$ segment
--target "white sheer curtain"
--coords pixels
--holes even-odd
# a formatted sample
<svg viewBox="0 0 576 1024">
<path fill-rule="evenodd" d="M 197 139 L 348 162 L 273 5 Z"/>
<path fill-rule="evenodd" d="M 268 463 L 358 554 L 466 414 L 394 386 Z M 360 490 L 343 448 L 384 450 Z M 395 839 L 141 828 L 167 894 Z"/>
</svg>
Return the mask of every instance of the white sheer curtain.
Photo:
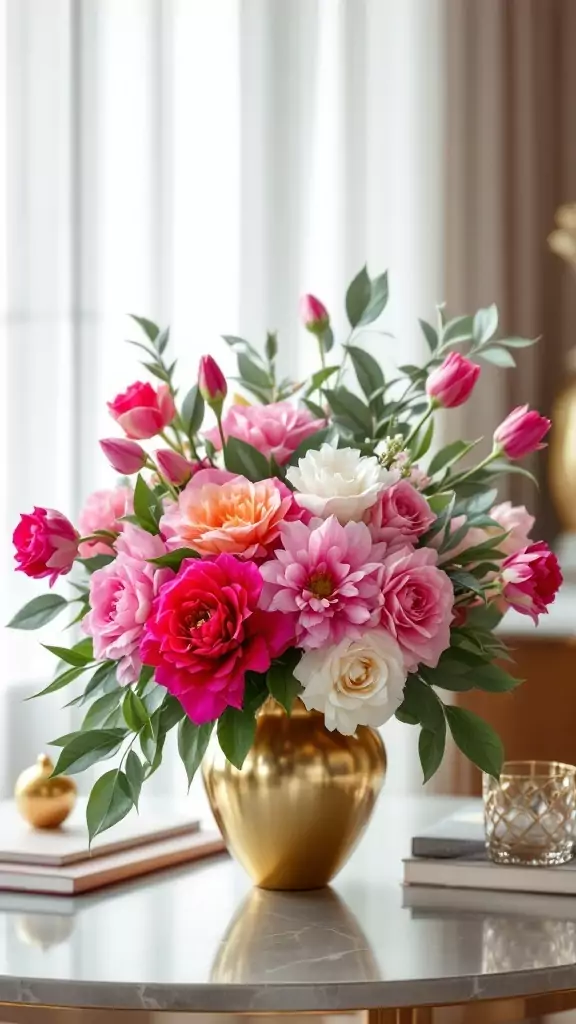
<svg viewBox="0 0 576 1024">
<path fill-rule="evenodd" d="M 268 327 L 280 330 L 282 370 L 296 374 L 314 366 L 315 350 L 297 324 L 297 296 L 306 289 L 321 295 L 343 329 L 342 299 L 346 283 L 366 260 L 375 272 L 390 266 L 392 296 L 384 321 L 398 341 L 373 341 L 384 359 L 410 363 L 418 354 L 416 316 L 427 315 L 442 292 L 442 0 L 216 0 L 0 0 L 0 224 L 5 228 L 0 266 L 0 327 L 3 411 L 0 450 L 2 466 L 0 614 L 3 622 L 37 591 L 31 581 L 12 575 L 9 536 L 20 511 L 41 503 L 75 516 L 89 490 L 112 484 L 112 475 L 98 449 L 97 438 L 114 432 L 104 401 L 139 375 L 132 349 L 122 343 L 130 330 L 125 312 L 138 312 L 173 326 L 173 342 L 183 380 L 194 378 L 199 354 L 210 350 L 229 371 L 233 363 L 218 333 L 237 333 L 259 341 Z M 69 726 L 58 697 L 22 707 L 21 700 L 53 668 L 33 635 L 3 631 L 3 688 L 0 698 L 0 783 L 9 792 L 16 772 L 33 758 L 45 739 Z M 418 772 L 407 752 L 406 735 L 388 729 L 393 788 L 411 785 Z"/>
</svg>

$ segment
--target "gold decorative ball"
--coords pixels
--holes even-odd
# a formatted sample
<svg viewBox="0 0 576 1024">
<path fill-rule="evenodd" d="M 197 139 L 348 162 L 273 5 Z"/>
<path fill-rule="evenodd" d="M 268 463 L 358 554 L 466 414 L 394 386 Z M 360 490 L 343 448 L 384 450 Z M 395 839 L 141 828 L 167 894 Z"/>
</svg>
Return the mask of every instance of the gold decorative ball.
<svg viewBox="0 0 576 1024">
<path fill-rule="evenodd" d="M 73 779 L 63 776 L 51 777 L 53 766 L 51 759 L 42 753 L 37 759 L 36 764 L 25 770 L 18 777 L 15 788 L 15 798 L 18 809 L 23 818 L 35 828 L 42 829 L 53 829 L 62 824 L 69 815 L 75 805 L 77 788 Z"/>
</svg>

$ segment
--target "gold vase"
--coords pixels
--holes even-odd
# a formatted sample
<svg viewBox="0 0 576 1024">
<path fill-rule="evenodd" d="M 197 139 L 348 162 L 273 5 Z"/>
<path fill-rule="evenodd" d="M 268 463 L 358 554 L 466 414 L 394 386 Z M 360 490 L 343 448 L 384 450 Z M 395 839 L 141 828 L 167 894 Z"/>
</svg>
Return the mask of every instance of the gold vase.
<svg viewBox="0 0 576 1024">
<path fill-rule="evenodd" d="M 353 737 L 326 730 L 322 714 L 306 709 L 300 700 L 296 700 L 290 718 L 274 700 L 268 699 L 258 713 L 255 741 L 240 771 L 228 762 L 213 736 L 203 763 L 203 777 L 211 808 L 229 849 L 260 888 L 280 890 L 303 890 L 320 888 L 328 884 L 347 859 L 367 825 L 384 780 L 386 765 L 384 746 L 379 734 L 370 728 L 361 726 Z"/>
<path fill-rule="evenodd" d="M 576 348 L 569 353 L 568 366 L 570 375 L 566 385 L 555 401 L 552 414 L 553 428 L 550 447 L 549 480 L 553 499 L 562 527 L 572 533 L 576 533 Z"/>
<path fill-rule="evenodd" d="M 51 777 L 54 766 L 48 755 L 42 754 L 37 758 L 36 764 L 23 771 L 18 778 L 15 787 L 15 798 L 19 813 L 36 829 L 55 829 L 63 823 L 71 812 L 75 805 L 77 790 L 75 781 L 65 776 Z"/>
</svg>

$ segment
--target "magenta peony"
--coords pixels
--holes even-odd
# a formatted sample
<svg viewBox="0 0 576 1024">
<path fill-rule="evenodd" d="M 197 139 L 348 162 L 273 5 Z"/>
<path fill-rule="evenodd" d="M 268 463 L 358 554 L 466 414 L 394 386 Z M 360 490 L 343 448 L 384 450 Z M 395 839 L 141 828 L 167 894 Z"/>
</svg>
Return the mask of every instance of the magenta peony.
<svg viewBox="0 0 576 1024">
<path fill-rule="evenodd" d="M 503 586 L 502 595 L 508 606 L 523 614 L 529 615 L 537 624 L 539 615 L 547 612 L 547 606 L 553 602 L 562 583 L 563 578 L 557 558 L 544 541 L 539 541 L 507 557 L 502 564 L 501 577 Z"/>
<path fill-rule="evenodd" d="M 118 394 L 113 401 L 108 403 L 110 413 L 124 431 L 128 438 L 139 440 L 151 438 L 165 429 L 172 421 L 176 413 L 174 402 L 168 384 L 161 384 L 156 392 L 150 383 L 135 382 L 127 388 L 125 392 Z"/>
<path fill-rule="evenodd" d="M 436 564 L 436 552 L 427 548 L 412 550 L 407 548 L 387 556 L 378 575 L 383 601 L 381 613 L 381 624 L 396 640 L 403 653 L 407 671 L 414 671 L 420 662 L 432 668 L 437 665 L 441 654 L 450 644 L 450 625 L 453 615 L 454 593 L 450 579 Z"/>
<path fill-rule="evenodd" d="M 13 533 L 13 542 L 16 548 L 15 558 L 18 563 L 17 570 L 33 578 L 41 578 L 50 577 L 50 587 L 55 582 L 56 578 L 69 572 L 78 553 L 78 545 L 79 535 L 69 520 L 57 510 L 34 507 L 33 512 L 29 514 L 23 514 Z"/>
<path fill-rule="evenodd" d="M 413 544 L 428 530 L 436 518 L 424 496 L 407 480 L 400 480 L 382 492 L 380 498 L 366 514 L 365 519 L 375 542 L 386 542 L 392 550 L 404 546 L 408 543 Z"/>
<path fill-rule="evenodd" d="M 198 725 L 213 720 L 229 707 L 242 708 L 246 671 L 266 672 L 273 658 L 284 652 L 293 639 L 292 617 L 258 610 L 263 581 L 258 569 L 253 563 L 241 562 L 229 555 L 221 554 L 214 560 L 185 560 L 176 578 L 162 586 L 146 626 L 140 649 L 142 661 L 155 667 L 155 679 L 179 700 L 190 719 Z"/>
<path fill-rule="evenodd" d="M 120 533 L 124 528 L 123 517 L 133 512 L 133 493 L 131 488 L 127 486 L 120 486 L 109 490 L 99 490 L 89 495 L 79 516 L 79 527 L 82 536 L 88 536 L 99 530 L 103 530 L 113 533 Z M 84 541 L 80 546 L 80 555 L 84 558 L 91 557 L 97 554 L 111 554 L 110 545 L 104 541 Z"/>
<path fill-rule="evenodd" d="M 524 405 L 515 408 L 498 427 L 494 433 L 494 445 L 504 453 L 510 460 L 516 460 L 546 446 L 541 442 L 550 429 L 551 421 L 534 410 L 530 410 L 528 405 Z"/>
<path fill-rule="evenodd" d="M 284 464 L 298 447 L 303 440 L 326 426 L 324 420 L 314 418 L 305 407 L 298 407 L 287 400 L 266 405 L 232 405 L 223 418 L 222 424 L 225 437 L 235 437 L 252 445 L 268 458 L 273 457 L 279 465 Z M 206 432 L 206 436 L 218 449 L 221 444 L 218 428 Z"/>
<path fill-rule="evenodd" d="M 454 408 L 466 402 L 471 394 L 481 371 L 480 366 L 457 352 L 451 352 L 444 360 L 442 364 L 431 372 L 426 381 L 426 392 L 436 405 L 445 408 Z"/>
<path fill-rule="evenodd" d="M 380 564 L 386 545 L 374 545 L 368 529 L 364 524 L 352 522 L 342 526 L 334 515 L 323 521 L 315 518 L 307 525 L 298 522 L 284 525 L 281 530 L 283 547 L 276 551 L 275 559 L 262 565 L 261 571 L 266 583 L 262 594 L 261 607 L 293 616 L 296 622 L 296 642 L 306 650 L 340 642 L 343 637 L 354 638 L 359 636 L 368 623 L 373 625 L 377 622 L 379 594 L 374 575 Z"/>
<path fill-rule="evenodd" d="M 139 646 L 145 623 L 151 611 L 153 600 L 159 586 L 174 575 L 172 570 L 156 566 L 147 560 L 159 557 L 166 552 L 166 547 L 160 537 L 152 535 L 134 525 L 128 523 L 115 545 L 118 554 L 114 562 L 94 572 L 90 579 L 90 611 L 82 621 L 82 628 L 94 640 L 94 653 L 97 660 L 111 659 L 118 662 L 117 679 L 121 685 L 133 684 L 139 677 L 142 665 L 139 653 Z"/>
</svg>

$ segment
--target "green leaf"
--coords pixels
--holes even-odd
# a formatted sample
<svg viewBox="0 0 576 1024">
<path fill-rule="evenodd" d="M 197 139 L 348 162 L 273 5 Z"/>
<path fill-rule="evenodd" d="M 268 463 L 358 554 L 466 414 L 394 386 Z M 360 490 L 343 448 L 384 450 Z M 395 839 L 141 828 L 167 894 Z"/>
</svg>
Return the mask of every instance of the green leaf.
<svg viewBox="0 0 576 1024">
<path fill-rule="evenodd" d="M 370 353 L 358 347 L 351 345 L 344 346 L 350 355 L 356 376 L 359 384 L 366 398 L 370 400 L 373 393 L 385 385 L 384 375 L 380 366 Z"/>
<path fill-rule="evenodd" d="M 368 438 L 372 432 L 372 419 L 369 408 L 359 397 L 342 386 L 335 390 L 324 389 L 324 393 L 334 413 L 343 421 L 348 424 L 354 433 L 359 433 Z"/>
<path fill-rule="evenodd" d="M 56 617 L 63 608 L 67 606 L 67 601 L 59 595 L 54 593 L 49 593 L 34 598 L 20 609 L 8 624 L 10 628 L 30 630 L 36 629 L 46 624 Z"/>
<path fill-rule="evenodd" d="M 316 403 L 307 398 L 303 398 L 302 401 L 303 403 L 316 418 L 325 419 L 325 412 L 323 408 Z"/>
<path fill-rule="evenodd" d="M 51 746 L 63 747 L 67 745 L 72 739 L 81 734 L 81 729 L 61 736 L 47 742 Z"/>
<path fill-rule="evenodd" d="M 496 664 L 489 663 L 482 666 L 482 668 L 476 671 L 474 677 L 474 687 L 487 692 L 496 693 L 508 692 L 518 687 L 524 680 L 516 678 Z"/>
<path fill-rule="evenodd" d="M 470 518 L 488 511 L 493 506 L 498 494 L 497 488 L 492 488 L 459 503 L 455 513 L 457 515 L 463 512 Z M 499 532 L 502 532 L 502 528 L 497 523 Z"/>
<path fill-rule="evenodd" d="M 260 354 L 254 346 L 246 340 L 237 336 L 222 335 L 223 340 L 234 350 L 237 352 L 248 352 L 258 361 L 262 360 Z"/>
<path fill-rule="evenodd" d="M 443 343 L 455 343 L 473 338 L 473 317 L 469 316 L 462 316 L 453 319 L 446 324 L 443 333 Z"/>
<path fill-rule="evenodd" d="M 183 560 L 191 558 L 198 558 L 199 556 L 197 552 L 190 548 L 179 548 L 156 558 L 147 560 L 153 564 L 163 567 L 168 567 L 177 571 L 180 567 Z"/>
<path fill-rule="evenodd" d="M 294 677 L 291 665 L 285 665 L 282 661 L 278 661 L 272 664 L 267 674 L 267 684 L 269 692 L 274 698 L 284 709 L 289 716 L 291 715 L 294 699 L 301 693 L 302 688 L 298 680 Z"/>
<path fill-rule="evenodd" d="M 333 330 L 329 324 L 320 334 L 317 334 L 318 342 L 325 354 L 329 353 L 332 349 L 334 345 L 334 337 Z"/>
<path fill-rule="evenodd" d="M 253 482 L 268 478 L 270 473 L 268 461 L 260 451 L 248 443 L 234 437 L 229 437 L 225 445 L 224 458 L 226 469 L 236 474 L 243 475 Z"/>
<path fill-rule="evenodd" d="M 516 366 L 516 362 L 511 353 L 504 348 L 496 347 L 484 348 L 478 353 L 479 357 L 499 367 L 508 368 Z"/>
<path fill-rule="evenodd" d="M 446 742 L 446 723 L 443 716 L 441 725 L 434 731 L 423 727 L 420 733 L 418 748 L 424 783 L 428 782 L 440 767 L 444 754 Z"/>
<path fill-rule="evenodd" d="M 502 742 L 491 726 L 474 713 L 462 708 L 446 705 L 445 710 L 448 723 L 453 738 L 457 746 L 468 759 L 483 771 L 495 778 L 499 778 L 504 757 L 504 752 Z"/>
<path fill-rule="evenodd" d="M 220 746 L 226 757 L 236 768 L 240 770 L 253 743 L 256 729 L 256 720 L 252 712 L 242 711 L 228 707 L 217 721 L 217 735 Z"/>
<path fill-rule="evenodd" d="M 328 427 L 320 430 L 304 439 L 299 445 L 290 458 L 289 464 L 297 465 L 299 460 L 304 457 L 309 450 L 319 450 L 322 444 L 326 442 L 332 437 L 333 433 L 332 427 Z"/>
<path fill-rule="evenodd" d="M 80 666 L 71 668 L 55 678 L 51 683 L 27 699 L 31 699 L 51 693 L 61 689 L 67 686 L 82 674 L 86 670 L 86 666 Z"/>
<path fill-rule="evenodd" d="M 127 756 L 125 767 L 125 772 L 132 801 L 135 808 L 138 809 L 139 800 L 142 784 L 144 780 L 144 770 L 139 758 L 133 750 L 130 750 Z"/>
<path fill-rule="evenodd" d="M 155 341 L 160 332 L 159 326 L 147 318 L 138 316 L 133 314 L 128 314 L 130 318 L 138 324 L 151 342 Z"/>
<path fill-rule="evenodd" d="M 162 381 L 168 383 L 170 379 L 168 372 L 161 366 L 154 363 L 143 362 L 142 364 L 148 371 L 150 373 Z"/>
<path fill-rule="evenodd" d="M 120 687 L 117 687 L 117 691 L 105 694 L 96 699 L 87 712 L 81 726 L 81 731 L 87 731 L 96 728 L 100 728 L 104 726 L 109 715 L 118 708 L 119 701 L 121 696 Z"/>
<path fill-rule="evenodd" d="M 131 789 L 126 775 L 118 769 L 113 769 L 99 778 L 92 788 L 88 801 L 86 812 L 86 819 L 89 835 L 90 844 L 96 836 L 121 821 L 129 812 L 133 805 Z"/>
<path fill-rule="evenodd" d="M 435 423 L 434 419 L 430 418 L 427 423 L 424 423 L 411 444 L 411 448 L 413 455 L 415 461 L 423 457 L 428 451 L 432 443 Z"/>
<path fill-rule="evenodd" d="M 114 561 L 115 555 L 111 553 L 112 554 L 100 554 L 87 558 L 77 559 L 83 566 L 89 574 L 91 574 L 100 569 L 105 567 Z"/>
<path fill-rule="evenodd" d="M 278 351 L 278 344 L 276 332 L 268 332 L 267 334 L 265 346 L 265 353 L 267 360 L 271 363 L 276 358 Z"/>
<path fill-rule="evenodd" d="M 441 701 L 431 687 L 412 673 L 407 679 L 404 689 L 404 700 L 401 706 L 405 713 L 415 717 L 422 726 L 432 731 L 436 731 L 441 728 L 444 716 L 443 706 Z"/>
<path fill-rule="evenodd" d="M 433 476 L 442 470 L 451 466 L 461 459 L 480 442 L 478 441 L 468 442 L 461 440 L 456 440 L 439 450 L 431 461 L 428 470 L 428 475 Z"/>
<path fill-rule="evenodd" d="M 511 337 L 509 338 L 499 339 L 499 344 L 511 348 L 523 348 L 532 346 L 538 342 L 540 338 L 529 339 L 520 337 Z"/>
<path fill-rule="evenodd" d="M 484 593 L 481 585 L 475 576 L 470 573 L 459 570 L 457 571 L 449 571 L 448 574 L 455 589 L 459 590 L 470 591 L 477 594 L 482 597 Z"/>
<path fill-rule="evenodd" d="M 479 310 L 475 315 L 473 319 L 473 330 L 472 332 L 475 346 L 482 345 L 491 339 L 496 332 L 498 325 L 498 311 L 495 304 L 491 304 L 489 307 Z"/>
<path fill-rule="evenodd" d="M 42 646 L 51 653 L 52 653 L 62 661 L 70 665 L 78 667 L 87 665 L 94 660 L 92 653 L 86 655 L 80 650 L 74 648 L 70 649 L 44 644 Z"/>
<path fill-rule="evenodd" d="M 158 524 L 163 514 L 163 508 L 160 500 L 152 489 L 148 485 L 140 474 L 138 474 L 134 491 L 134 513 L 143 529 L 153 534 L 158 534 Z"/>
<path fill-rule="evenodd" d="M 166 348 L 169 342 L 170 334 L 170 327 L 167 327 L 161 331 L 157 335 L 153 340 L 155 347 L 161 356 Z"/>
<path fill-rule="evenodd" d="M 149 714 L 143 702 L 136 692 L 128 688 L 126 691 L 122 704 L 122 709 L 123 717 L 129 729 L 134 732 L 139 732 L 141 728 L 145 726 L 149 720 Z"/>
<path fill-rule="evenodd" d="M 431 510 L 437 515 L 442 512 L 452 504 L 454 500 L 454 491 L 447 491 L 445 492 L 439 492 L 427 498 Z"/>
<path fill-rule="evenodd" d="M 438 345 L 438 335 L 434 327 L 426 321 L 420 318 L 418 321 L 427 343 L 431 353 L 434 353 Z"/>
<path fill-rule="evenodd" d="M 332 376 L 339 370 L 339 366 L 327 366 L 329 367 L 324 367 L 314 373 L 307 384 L 304 396 L 307 397 L 316 391 Z M 325 412 L 320 408 L 320 418 L 325 419 Z"/>
<path fill-rule="evenodd" d="M 178 751 L 187 775 L 189 788 L 205 754 L 214 726 L 214 721 L 199 726 L 192 722 L 187 716 L 180 721 L 178 728 Z"/>
<path fill-rule="evenodd" d="M 352 328 L 356 327 L 362 320 L 363 316 L 367 310 L 371 299 L 372 292 L 371 282 L 365 265 L 352 281 L 347 290 L 345 302 L 347 317 Z"/>
<path fill-rule="evenodd" d="M 406 709 L 403 702 L 397 709 L 395 713 L 395 717 L 404 724 L 415 726 L 419 724 L 418 716 Z"/>
<path fill-rule="evenodd" d="M 201 427 L 203 422 L 205 410 L 205 405 L 204 400 L 198 388 L 198 385 L 194 385 L 186 395 L 182 404 L 181 412 L 181 416 L 184 427 L 189 438 L 193 437 Z"/>
<path fill-rule="evenodd" d="M 253 672 L 247 672 L 245 679 L 245 689 L 243 703 L 243 711 L 255 715 L 268 696 L 269 692 L 267 687 L 266 676 L 262 674 Z M 292 658 L 292 667 L 295 667 L 300 658 L 300 652 L 293 648 L 283 656 L 283 660 Z"/>
<path fill-rule="evenodd" d="M 86 686 L 83 695 L 78 700 L 78 704 L 84 704 L 92 697 L 99 692 L 106 693 L 110 693 L 118 690 L 119 686 L 116 676 L 117 666 L 117 662 L 107 661 L 98 668 L 89 681 Z"/>
<path fill-rule="evenodd" d="M 244 353 L 240 352 L 237 356 L 238 369 L 242 380 L 261 389 L 266 390 L 272 388 L 272 383 L 269 373 L 258 366 L 249 356 Z"/>
<path fill-rule="evenodd" d="M 387 304 L 389 295 L 388 272 L 386 271 L 370 281 L 369 301 L 360 317 L 359 324 L 364 325 L 374 322 L 381 314 Z"/>
<path fill-rule="evenodd" d="M 539 489 L 539 483 L 536 477 L 528 470 L 516 462 L 511 463 L 504 459 L 497 459 L 490 463 L 489 472 L 496 474 L 504 473 L 505 474 L 514 474 L 521 475 L 529 479 Z"/>
<path fill-rule="evenodd" d="M 101 729 L 88 732 L 82 732 L 73 738 L 62 750 L 53 772 L 54 776 L 65 773 L 74 774 L 83 771 L 95 763 L 112 755 L 118 750 L 126 734 L 123 729 L 113 729 L 107 730 Z"/>
<path fill-rule="evenodd" d="M 160 730 L 166 733 L 181 721 L 185 714 L 182 704 L 173 695 L 166 693 L 159 710 Z"/>
</svg>

